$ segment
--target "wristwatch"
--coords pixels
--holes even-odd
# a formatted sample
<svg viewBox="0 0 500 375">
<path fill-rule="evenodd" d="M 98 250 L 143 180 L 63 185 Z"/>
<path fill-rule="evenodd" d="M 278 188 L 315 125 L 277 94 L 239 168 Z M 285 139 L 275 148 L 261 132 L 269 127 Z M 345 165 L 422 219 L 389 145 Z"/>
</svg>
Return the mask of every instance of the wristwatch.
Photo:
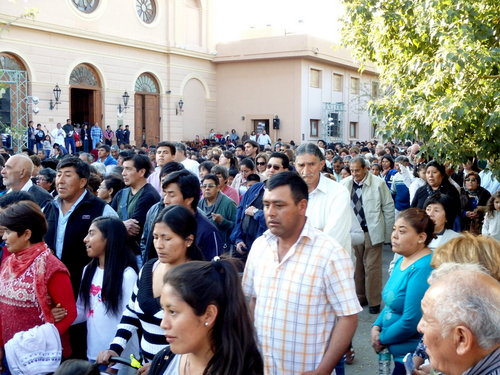
<svg viewBox="0 0 500 375">
<path fill-rule="evenodd" d="M 253 216 L 255 216 L 255 214 L 260 210 L 258 208 L 254 208 L 253 212 Z"/>
</svg>

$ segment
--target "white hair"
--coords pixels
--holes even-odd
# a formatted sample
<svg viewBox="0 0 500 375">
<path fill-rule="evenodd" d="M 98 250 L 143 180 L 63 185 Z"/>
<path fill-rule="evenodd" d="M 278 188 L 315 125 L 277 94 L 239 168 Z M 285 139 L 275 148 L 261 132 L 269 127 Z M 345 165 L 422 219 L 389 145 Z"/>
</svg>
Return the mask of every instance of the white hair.
<svg viewBox="0 0 500 375">
<path fill-rule="evenodd" d="M 434 285 L 439 284 L 442 289 L 432 310 L 442 329 L 442 336 L 447 337 L 452 329 L 459 325 L 465 325 L 472 331 L 479 346 L 485 349 L 489 348 L 500 343 L 500 283 L 490 276 L 482 266 L 475 264 L 443 263 L 440 267 L 433 271 L 429 279 L 429 284 Z M 488 277 L 497 284 L 495 288 L 490 288 L 484 284 L 484 277 Z"/>
</svg>

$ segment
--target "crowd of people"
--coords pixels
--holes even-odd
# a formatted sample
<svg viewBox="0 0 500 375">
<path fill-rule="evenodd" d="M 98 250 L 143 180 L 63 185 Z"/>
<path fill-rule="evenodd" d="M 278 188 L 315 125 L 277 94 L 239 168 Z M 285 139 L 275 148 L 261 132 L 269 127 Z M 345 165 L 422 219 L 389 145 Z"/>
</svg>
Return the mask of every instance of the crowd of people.
<svg viewBox="0 0 500 375">
<path fill-rule="evenodd" d="M 393 375 L 406 374 L 405 358 L 409 352 L 414 374 L 423 375 L 433 369 L 449 375 L 495 373 L 500 367 L 500 184 L 485 163 L 472 158 L 459 167 L 425 159 L 417 142 L 404 144 L 364 142 L 348 145 L 323 142 L 296 144 L 271 139 L 265 132 L 239 135 L 234 129 L 224 135 L 211 131 L 207 138 L 186 142 L 161 141 L 156 145 L 131 146 L 129 127 L 103 130 L 98 125 L 77 127 L 68 122 L 50 132 L 30 124 L 28 148 L 15 154 L 6 147 L 1 148 L 0 221 L 3 242 L 0 272 L 0 339 L 3 374 L 36 373 L 41 367 L 57 374 L 98 371 L 116 372 L 120 367 L 113 358 L 133 354 L 143 362 L 139 374 L 319 374 L 344 373 L 344 367 L 356 360 L 352 341 L 363 306 L 377 317 L 369 338 L 376 353 L 388 350 L 394 361 Z M 391 244 L 394 258 L 388 271 L 382 268 L 383 246 Z M 28 336 L 36 338 L 36 344 L 25 345 Z M 384 287 L 383 272 L 390 273 Z"/>
</svg>

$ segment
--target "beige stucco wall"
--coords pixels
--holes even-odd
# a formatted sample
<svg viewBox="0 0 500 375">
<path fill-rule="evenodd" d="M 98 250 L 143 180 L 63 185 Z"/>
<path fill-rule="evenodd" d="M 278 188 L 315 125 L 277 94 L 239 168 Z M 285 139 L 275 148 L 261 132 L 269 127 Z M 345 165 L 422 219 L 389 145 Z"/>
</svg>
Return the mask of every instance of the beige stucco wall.
<svg viewBox="0 0 500 375">
<path fill-rule="evenodd" d="M 89 15 L 79 12 L 69 0 L 54 2 L 32 0 L 27 3 L 2 1 L 0 19 L 10 21 L 24 12 L 24 6 L 39 8 L 34 20 L 18 19 L 5 31 L 0 34 L 0 52 L 12 53 L 25 63 L 30 77 L 30 94 L 40 98 L 39 114 L 31 114 L 32 120 L 46 125 L 50 130 L 58 122 L 64 122 L 69 116 L 69 78 L 73 69 L 80 63 L 88 63 L 96 69 L 102 84 L 103 122 L 115 128 L 120 119 L 125 124 L 130 124 L 133 132 L 134 116 L 134 88 L 137 77 L 146 72 L 150 73 L 157 79 L 160 90 L 160 114 L 161 120 L 160 139 L 185 140 L 215 125 L 215 69 L 211 61 L 213 57 L 212 35 L 210 31 L 210 9 L 203 8 L 199 11 L 193 8 L 186 9 L 184 0 L 158 1 L 158 16 L 152 24 L 148 25 L 140 21 L 135 10 L 135 0 L 117 0 L 101 1 L 96 11 Z M 205 114 L 203 121 L 191 122 L 186 126 L 185 116 L 176 114 L 176 105 L 181 97 L 186 104 L 185 112 L 191 107 L 198 108 L 203 107 Z M 54 110 L 49 110 L 49 103 L 55 83 L 61 87 L 61 104 Z M 120 115 L 117 108 L 122 101 L 121 96 L 125 90 L 130 94 L 129 109 Z M 184 92 L 185 85 L 190 86 L 190 80 L 197 80 L 203 88 L 203 96 L 197 90 Z M 208 1 L 193 0 L 185 4 L 192 6 L 209 6 Z M 184 19 L 173 27 L 171 21 L 174 16 Z M 194 12 L 198 12 L 199 18 L 191 17 Z M 194 27 L 195 20 L 200 22 Z M 192 36 L 193 32 L 201 37 Z"/>
<path fill-rule="evenodd" d="M 369 65 L 363 73 L 358 72 L 358 67 L 347 50 L 337 48 L 329 42 L 305 35 L 293 35 L 266 38 L 252 39 L 218 45 L 216 58 L 218 103 L 217 110 L 217 129 L 220 133 L 233 127 L 240 133 L 253 130 L 253 119 L 269 119 L 271 124 L 273 116 L 278 115 L 281 121 L 280 131 L 270 130 L 272 139 L 282 138 L 286 142 L 293 140 L 297 142 L 326 138 L 325 129 L 321 126 L 318 137 L 310 137 L 310 119 L 322 120 L 325 114 L 324 103 L 344 102 L 344 138 L 346 142 L 372 138 L 371 125 L 368 115 L 366 103 L 371 89 L 371 82 L 377 80 L 375 68 Z M 310 69 L 321 70 L 320 88 L 310 88 Z M 359 78 L 362 86 L 361 95 L 350 95 L 350 77 Z M 343 75 L 342 91 L 333 91 L 333 73 Z M 349 122 L 358 122 L 358 133 L 356 137 L 349 137 Z"/>
</svg>

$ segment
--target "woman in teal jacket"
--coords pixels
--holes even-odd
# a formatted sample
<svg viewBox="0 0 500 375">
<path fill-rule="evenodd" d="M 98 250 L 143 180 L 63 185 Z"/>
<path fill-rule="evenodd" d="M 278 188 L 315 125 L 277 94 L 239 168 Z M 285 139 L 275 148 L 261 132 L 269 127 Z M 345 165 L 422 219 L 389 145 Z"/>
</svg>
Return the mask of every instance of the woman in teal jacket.
<svg viewBox="0 0 500 375">
<path fill-rule="evenodd" d="M 417 330 L 417 325 L 421 317 L 420 303 L 428 287 L 427 279 L 432 271 L 430 263 L 433 254 L 427 246 L 433 237 L 434 224 L 427 214 L 422 209 L 410 208 L 401 212 L 395 223 L 391 239 L 393 251 L 403 256 L 396 263 L 393 271 L 383 290 L 382 295 L 385 306 L 372 327 L 371 336 L 372 345 L 377 353 L 387 347 L 394 358 L 395 364 L 393 375 L 405 375 L 405 370 L 402 360 L 406 353 L 414 351 L 421 337 Z"/>
</svg>

